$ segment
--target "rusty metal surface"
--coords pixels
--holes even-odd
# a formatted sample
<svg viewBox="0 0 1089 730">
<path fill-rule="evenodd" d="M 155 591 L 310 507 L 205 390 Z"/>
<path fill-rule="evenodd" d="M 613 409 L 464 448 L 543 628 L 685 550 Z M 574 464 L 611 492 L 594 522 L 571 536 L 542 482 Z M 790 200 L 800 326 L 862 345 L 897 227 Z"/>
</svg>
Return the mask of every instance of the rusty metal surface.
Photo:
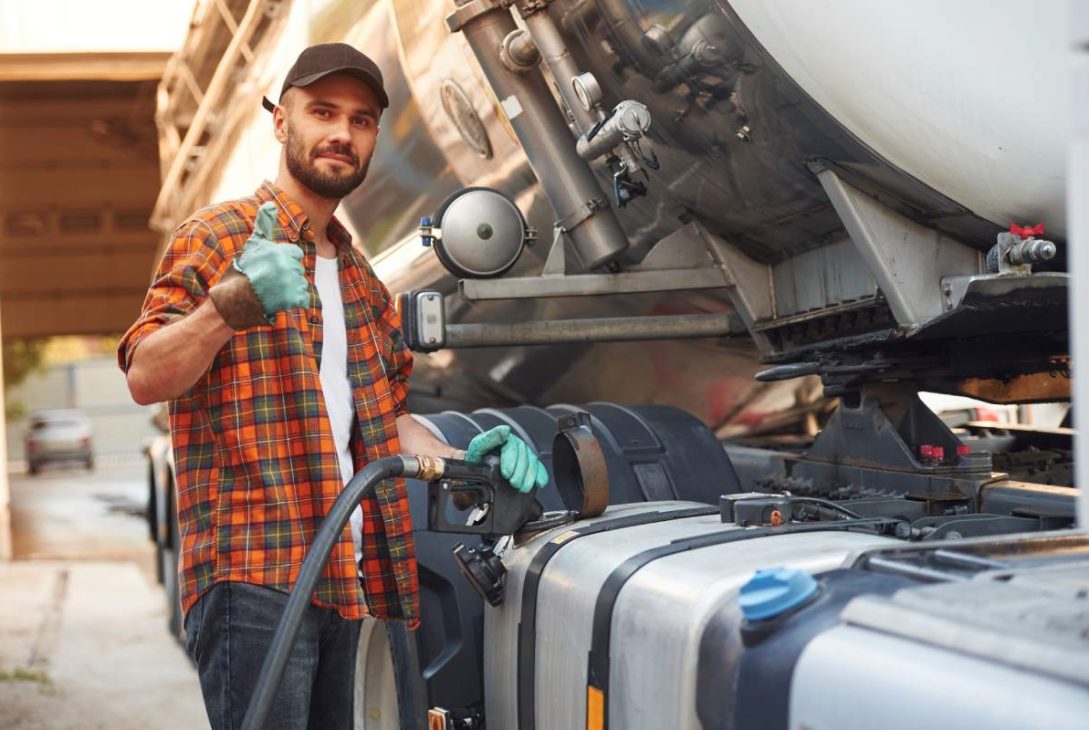
<svg viewBox="0 0 1089 730">
<path fill-rule="evenodd" d="M 581 519 L 599 516 L 608 505 L 609 483 L 605 458 L 600 443 L 586 424 L 578 427 L 561 430 L 556 436 L 553 446 L 553 466 L 556 479 L 556 485 L 567 508 L 577 513 Z"/>
</svg>

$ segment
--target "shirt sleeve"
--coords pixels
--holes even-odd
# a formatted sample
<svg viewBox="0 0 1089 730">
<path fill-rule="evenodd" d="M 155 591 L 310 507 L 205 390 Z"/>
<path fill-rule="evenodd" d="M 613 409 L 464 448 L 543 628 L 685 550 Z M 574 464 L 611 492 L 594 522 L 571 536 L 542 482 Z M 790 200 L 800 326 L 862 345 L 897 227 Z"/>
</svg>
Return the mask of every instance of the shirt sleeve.
<svg viewBox="0 0 1089 730">
<path fill-rule="evenodd" d="M 190 313 L 203 301 L 211 284 L 217 279 L 223 264 L 223 257 L 214 234 L 206 222 L 199 220 L 190 220 L 180 226 L 174 233 L 171 241 L 161 260 L 145 298 L 140 316 L 121 339 L 118 348 L 118 365 L 126 373 L 131 365 L 133 354 L 140 342 L 154 332 Z"/>
</svg>

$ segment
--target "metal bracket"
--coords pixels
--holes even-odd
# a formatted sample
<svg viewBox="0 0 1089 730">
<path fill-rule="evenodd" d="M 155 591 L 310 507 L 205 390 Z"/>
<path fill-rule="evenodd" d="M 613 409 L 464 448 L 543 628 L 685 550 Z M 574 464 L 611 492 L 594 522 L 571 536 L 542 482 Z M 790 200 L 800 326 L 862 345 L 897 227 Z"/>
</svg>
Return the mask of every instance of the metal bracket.
<svg viewBox="0 0 1089 730">
<path fill-rule="evenodd" d="M 979 274 L 982 270 L 982 253 L 933 230 L 911 221 L 846 183 L 831 169 L 824 168 L 817 172 L 817 177 L 846 228 L 854 245 L 874 276 L 898 323 L 903 327 L 917 328 L 944 312 L 941 284 L 942 277 Z"/>
<path fill-rule="evenodd" d="M 553 241 L 542 271 L 542 275 L 562 275 L 570 273 L 568 265 L 568 247 L 569 241 L 562 226 L 556 225 L 554 229 Z"/>
<path fill-rule="evenodd" d="M 672 233 L 657 244 L 640 264 L 620 273 L 568 275 L 569 254 L 563 228 L 558 227 L 541 276 L 459 281 L 461 295 L 470 301 L 553 297 L 596 296 L 601 295 L 720 288 L 729 287 L 734 283 L 708 252 L 708 238 L 702 228 L 693 223 Z"/>
<path fill-rule="evenodd" d="M 594 215 L 597 211 L 608 209 L 608 202 L 603 198 L 593 198 L 585 202 L 565 218 L 555 223 L 555 227 L 565 233 L 573 230 Z"/>
<path fill-rule="evenodd" d="M 446 17 L 446 24 L 451 33 L 456 33 L 460 31 L 472 20 L 488 12 L 509 8 L 513 4 L 513 0 L 467 0 L 469 1 L 459 5 L 458 9 Z"/>
<path fill-rule="evenodd" d="M 1066 291 L 1069 281 L 1069 275 L 1061 272 L 1043 272 L 1029 275 L 1020 274 L 1012 275 L 983 274 L 971 276 L 945 277 L 942 281 L 943 305 L 945 311 L 952 311 L 962 306 L 969 295 L 979 298 L 997 299 L 1021 290 L 1029 290 L 1042 291 L 1047 290 Z"/>
</svg>

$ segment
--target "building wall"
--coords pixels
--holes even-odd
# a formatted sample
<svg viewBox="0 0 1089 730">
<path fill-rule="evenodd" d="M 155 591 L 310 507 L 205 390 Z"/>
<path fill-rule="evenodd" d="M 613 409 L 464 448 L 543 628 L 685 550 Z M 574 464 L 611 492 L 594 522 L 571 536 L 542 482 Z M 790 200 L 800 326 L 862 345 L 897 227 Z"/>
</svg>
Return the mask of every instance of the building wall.
<svg viewBox="0 0 1089 730">
<path fill-rule="evenodd" d="M 6 395 L 7 401 L 24 404 L 26 411 L 22 417 L 9 421 L 7 425 L 8 459 L 19 462 L 25 458 L 23 440 L 30 411 L 46 408 L 80 408 L 90 417 L 94 430 L 95 454 L 102 456 L 139 456 L 145 439 L 158 434 L 150 420 L 158 406 L 141 406 L 134 403 L 129 394 L 123 373 L 118 368 L 114 357 L 104 356 L 67 364 L 56 365 L 43 372 L 34 374 L 19 386 L 11 389 Z"/>
</svg>

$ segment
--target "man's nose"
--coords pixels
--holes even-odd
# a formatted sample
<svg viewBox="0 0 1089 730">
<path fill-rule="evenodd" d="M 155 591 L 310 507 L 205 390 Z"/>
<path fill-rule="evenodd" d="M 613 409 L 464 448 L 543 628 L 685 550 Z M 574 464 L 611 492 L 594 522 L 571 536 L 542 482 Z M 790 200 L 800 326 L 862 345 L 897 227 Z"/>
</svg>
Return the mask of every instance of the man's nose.
<svg viewBox="0 0 1089 730">
<path fill-rule="evenodd" d="M 327 141 L 330 143 L 345 144 L 349 144 L 351 140 L 350 129 L 350 121 L 345 117 L 340 117 L 328 130 L 328 136 Z"/>
</svg>

